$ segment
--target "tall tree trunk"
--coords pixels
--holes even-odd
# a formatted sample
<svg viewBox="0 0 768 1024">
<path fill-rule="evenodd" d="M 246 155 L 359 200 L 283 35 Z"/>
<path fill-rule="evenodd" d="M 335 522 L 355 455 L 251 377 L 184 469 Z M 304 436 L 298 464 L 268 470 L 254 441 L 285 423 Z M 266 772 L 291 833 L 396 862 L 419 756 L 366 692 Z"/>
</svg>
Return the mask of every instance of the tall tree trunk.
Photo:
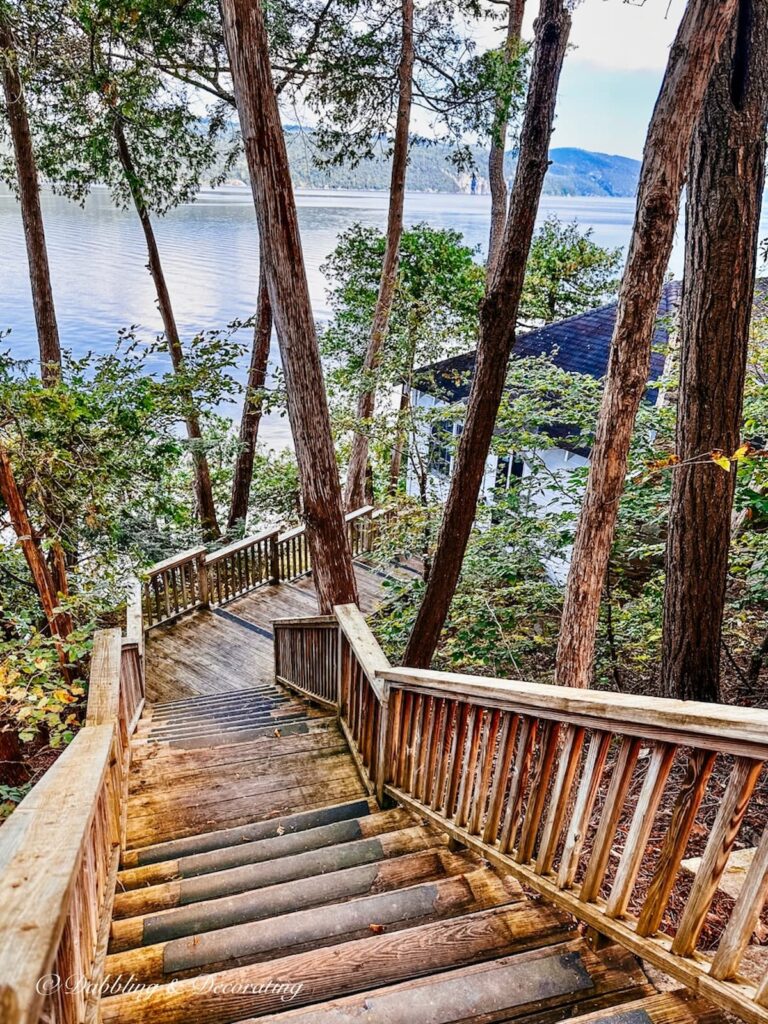
<svg viewBox="0 0 768 1024">
<path fill-rule="evenodd" d="M 399 487 L 402 469 L 402 464 L 407 442 L 406 438 L 407 430 L 406 421 L 410 411 L 411 383 L 403 383 L 400 399 L 393 447 L 390 459 L 389 480 L 388 490 L 390 495 L 395 495 Z"/>
<path fill-rule="evenodd" d="M 239 435 L 240 446 L 234 469 L 228 527 L 230 532 L 240 523 L 246 523 L 255 452 L 263 405 L 261 393 L 266 379 L 272 330 L 272 313 L 270 305 L 265 272 L 261 266 L 256 319 L 251 357 Z"/>
<path fill-rule="evenodd" d="M 497 103 L 489 156 L 488 170 L 491 199 L 491 210 L 489 244 L 486 271 L 487 279 L 490 283 L 501 250 L 507 214 L 507 187 L 504 167 L 509 118 L 509 103 L 502 100 Z M 505 43 L 505 61 L 508 66 L 518 55 L 521 39 L 525 0 L 509 0 L 506 38 Z"/>
<path fill-rule="evenodd" d="M 174 372 L 181 374 L 184 368 L 184 356 L 152 222 L 142 192 L 140 183 L 120 119 L 115 117 L 114 131 L 118 154 L 144 234 L 148 255 L 148 265 L 155 287 L 158 304 Z M 195 490 L 203 536 L 207 540 L 217 539 L 221 535 L 214 502 L 208 461 L 200 445 L 202 434 L 198 412 L 190 407 L 185 415 L 186 432 L 191 442 L 195 479 Z"/>
<path fill-rule="evenodd" d="M 344 516 L 325 388 L 304 263 L 284 136 L 273 83 L 261 0 L 222 0 L 224 32 L 261 237 L 261 254 L 281 352 L 286 382 L 288 411 L 301 480 L 304 518 L 312 557 L 314 579 L 321 611 L 329 611 L 334 604 L 357 602 L 357 588 Z"/>
<path fill-rule="evenodd" d="M 353 510 L 365 504 L 366 473 L 369 451 L 368 427 L 374 413 L 376 392 L 374 377 L 380 361 L 396 290 L 400 243 L 402 235 L 413 81 L 414 51 L 413 23 L 414 19 L 414 0 L 402 0 L 401 17 L 401 53 L 398 74 L 398 104 L 395 128 L 386 242 L 378 295 L 364 363 L 363 391 L 359 399 L 357 411 L 358 429 L 354 434 L 347 478 L 345 501 L 347 509 Z"/>
<path fill-rule="evenodd" d="M 670 509 L 663 632 L 662 687 L 665 695 L 681 699 L 719 700 L 721 631 L 725 597 L 736 465 L 728 473 L 710 461 L 686 466 L 687 461 L 716 449 L 731 455 L 739 446 L 760 214 L 765 176 L 766 131 L 768 127 L 768 5 L 762 0 L 740 0 L 737 16 L 706 94 L 702 114 L 693 139 L 687 177 L 686 262 L 680 321 L 681 364 L 676 451 L 681 463 L 674 471 Z"/>
<path fill-rule="evenodd" d="M 24 555 L 33 580 L 40 604 L 51 634 L 57 642 L 57 653 L 65 678 L 70 679 L 70 667 L 67 654 L 61 643 L 72 631 L 72 621 L 68 613 L 57 610 L 59 602 L 55 584 L 41 547 L 38 536 L 30 521 L 25 501 L 16 481 L 8 452 L 0 441 L 0 493 L 7 507 L 13 530 Z"/>
<path fill-rule="evenodd" d="M 61 354 L 40 199 L 39 182 L 22 80 L 20 75 L 13 34 L 5 16 L 0 12 L 0 60 L 2 64 L 4 100 L 16 165 L 19 195 L 28 261 L 33 306 L 38 336 L 42 381 L 49 386 L 61 378 Z"/>
<path fill-rule="evenodd" d="M 538 205 L 546 171 L 559 80 L 572 21 L 564 0 L 542 0 L 535 28 L 535 45 L 529 92 L 521 135 L 519 156 L 501 254 L 481 308 L 479 343 L 464 428 L 460 441 L 429 580 L 404 656 L 404 665 L 427 668 L 434 653 L 457 583 L 474 519 L 486 461 L 505 384 L 508 361 L 515 339 L 515 326 Z"/>
<path fill-rule="evenodd" d="M 671 252 L 691 139 L 711 74 L 735 11 L 737 0 L 690 0 L 680 24 L 648 131 L 640 177 L 635 221 L 620 291 L 606 382 L 591 459 L 589 478 L 579 520 L 565 596 L 555 675 L 559 684 L 584 687 L 590 684 L 600 603 L 627 466 L 629 449 L 636 416 L 648 379 L 652 341 L 664 277 Z"/>
</svg>

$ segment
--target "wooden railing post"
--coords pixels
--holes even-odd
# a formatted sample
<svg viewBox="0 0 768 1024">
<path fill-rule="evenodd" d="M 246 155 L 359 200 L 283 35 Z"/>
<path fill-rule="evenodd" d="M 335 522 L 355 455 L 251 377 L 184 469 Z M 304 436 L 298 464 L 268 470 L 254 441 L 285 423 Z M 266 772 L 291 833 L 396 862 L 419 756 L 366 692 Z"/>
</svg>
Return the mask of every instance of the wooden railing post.
<svg viewBox="0 0 768 1024">
<path fill-rule="evenodd" d="M 208 607 L 210 604 L 210 585 L 207 562 L 207 552 L 201 551 L 197 557 L 197 566 L 199 597 L 199 603 L 201 607 Z"/>
<path fill-rule="evenodd" d="M 389 704 L 390 690 L 390 683 L 385 680 L 381 682 L 383 689 L 380 710 L 378 745 L 375 770 L 376 797 L 379 804 L 383 806 L 384 792 L 384 787 L 386 783 L 389 760 L 389 755 L 392 745 L 390 731 Z"/>
<path fill-rule="evenodd" d="M 277 585 L 280 581 L 280 568 L 278 543 L 279 531 L 275 530 L 269 538 L 269 553 L 270 575 L 270 584 Z"/>
</svg>

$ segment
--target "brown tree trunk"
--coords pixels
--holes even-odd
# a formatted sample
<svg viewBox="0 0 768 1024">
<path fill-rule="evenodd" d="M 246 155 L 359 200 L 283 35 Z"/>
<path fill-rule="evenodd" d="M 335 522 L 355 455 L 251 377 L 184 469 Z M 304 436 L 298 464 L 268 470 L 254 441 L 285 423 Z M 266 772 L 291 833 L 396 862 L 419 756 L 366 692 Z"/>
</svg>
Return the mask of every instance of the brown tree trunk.
<svg viewBox="0 0 768 1024">
<path fill-rule="evenodd" d="M 580 515 L 565 596 L 556 666 L 557 683 L 584 688 L 590 684 L 600 603 L 627 466 L 628 455 L 635 419 L 648 380 L 652 341 L 663 282 L 673 242 L 691 138 L 712 71 L 735 10 L 737 0 L 690 0 L 672 47 L 662 87 L 648 131 L 638 191 L 637 210 L 620 292 L 605 386 L 586 491 Z"/>
<path fill-rule="evenodd" d="M 357 588 L 342 506 L 342 498 L 315 326 L 313 318 L 285 144 L 273 83 L 261 0 L 222 0 L 224 32 L 262 242 L 261 254 L 278 337 L 286 383 L 288 411 L 301 480 L 304 518 L 312 557 L 314 579 L 321 611 L 327 612 L 335 604 L 357 602 Z"/>
<path fill-rule="evenodd" d="M 40 198 L 39 181 L 23 87 L 15 52 L 15 44 L 12 32 L 4 16 L 0 12 L 0 59 L 2 63 L 4 99 L 16 166 L 19 196 L 28 262 L 33 306 L 38 336 L 42 381 L 49 386 L 61 378 L 61 353 L 50 274 Z"/>
<path fill-rule="evenodd" d="M 398 80 L 398 104 L 395 127 L 386 242 L 378 295 L 364 363 L 363 391 L 359 399 L 357 411 L 358 429 L 354 434 L 346 484 L 345 504 L 349 511 L 364 506 L 366 500 L 365 487 L 369 450 L 368 425 L 374 414 L 376 391 L 374 376 L 380 361 L 396 290 L 399 250 L 402 234 L 413 82 L 414 50 L 413 26 L 414 16 L 414 0 L 402 0 L 401 27 L 402 38 Z"/>
<path fill-rule="evenodd" d="M 726 588 L 736 463 L 728 473 L 712 462 L 685 463 L 715 449 L 731 454 L 739 447 L 760 214 L 765 176 L 766 131 L 768 127 L 768 5 L 762 0 L 739 0 L 738 13 L 705 97 L 702 114 L 693 139 L 687 177 L 686 262 L 680 321 L 681 364 L 676 451 L 681 463 L 674 471 L 668 534 L 661 677 L 664 694 L 678 699 L 719 700 L 721 631 Z"/>
<path fill-rule="evenodd" d="M 148 265 L 155 287 L 158 304 L 174 372 L 181 373 L 184 368 L 184 356 L 152 222 L 142 194 L 140 184 L 120 120 L 116 117 L 114 127 L 118 156 L 127 180 L 144 235 L 148 254 Z M 189 408 L 184 416 L 187 434 L 191 442 L 195 479 L 195 488 L 202 533 L 206 540 L 216 540 L 221 534 L 217 518 L 207 457 L 200 449 L 202 434 L 198 411 Z"/>
<path fill-rule="evenodd" d="M 65 640 L 72 629 L 71 618 L 68 613 L 57 611 L 59 602 L 55 584 L 41 547 L 38 536 L 30 521 L 26 505 L 15 478 L 7 449 L 0 441 L 0 493 L 7 507 L 13 530 L 21 547 L 36 589 L 42 610 L 49 627 L 51 635 L 58 640 Z M 58 656 L 65 677 L 69 679 L 70 667 L 68 657 L 62 645 L 57 643 Z"/>
<path fill-rule="evenodd" d="M 239 437 L 240 446 L 234 469 L 228 527 L 230 532 L 240 523 L 246 523 L 255 452 L 263 405 L 261 393 L 266 379 L 272 330 L 272 316 L 265 274 L 262 267 L 260 275 L 256 321 Z"/>
<path fill-rule="evenodd" d="M 507 214 L 507 187 L 504 166 L 509 119 L 507 102 L 501 102 L 497 104 L 493 135 L 491 141 L 488 168 L 491 205 L 489 244 L 486 271 L 487 281 L 491 280 L 501 249 Z M 508 65 L 517 56 L 521 39 L 525 0 L 509 0 L 507 30 L 505 45 L 505 60 Z"/>
<path fill-rule="evenodd" d="M 557 90 L 572 20 L 563 0 L 542 0 L 535 28 L 535 45 L 529 92 L 521 135 L 519 156 L 502 250 L 481 308 L 480 335 L 465 424 L 460 441 L 429 580 L 404 656 L 404 665 L 427 668 L 434 653 L 457 583 L 473 523 L 485 465 L 505 384 L 508 361 L 515 339 L 515 326 L 538 204 L 548 164 L 548 150 L 553 125 Z"/>
<path fill-rule="evenodd" d="M 406 421 L 410 411 L 410 401 L 411 387 L 410 383 L 405 383 L 402 388 L 398 412 L 394 443 L 390 459 L 389 480 L 388 488 L 390 495 L 395 495 L 398 491 L 402 469 L 403 456 L 406 448 Z"/>
</svg>

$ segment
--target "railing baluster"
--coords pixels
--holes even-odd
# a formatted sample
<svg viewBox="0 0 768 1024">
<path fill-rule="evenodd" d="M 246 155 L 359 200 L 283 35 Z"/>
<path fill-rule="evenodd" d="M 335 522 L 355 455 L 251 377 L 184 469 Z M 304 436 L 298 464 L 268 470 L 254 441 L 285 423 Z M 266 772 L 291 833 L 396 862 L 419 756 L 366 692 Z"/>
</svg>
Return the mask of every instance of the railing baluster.
<svg viewBox="0 0 768 1024">
<path fill-rule="evenodd" d="M 531 781 L 530 794 L 522 827 L 520 845 L 516 858 L 525 864 L 532 858 L 547 796 L 551 772 L 558 746 L 561 724 L 556 722 L 547 722 L 544 728 L 535 770 Z"/>
<path fill-rule="evenodd" d="M 676 753 L 676 746 L 659 742 L 653 749 L 617 871 L 606 907 L 606 914 L 610 917 L 620 917 L 625 914 L 637 877 L 653 823 Z"/>
<path fill-rule="evenodd" d="M 499 844 L 500 850 L 505 853 L 510 851 L 514 846 L 520 822 L 524 794 L 535 746 L 539 726 L 537 720 L 527 717 L 523 719 L 508 798 L 507 808 L 504 817 Z"/>
<path fill-rule="evenodd" d="M 509 774 L 513 756 L 518 729 L 521 721 L 520 716 L 511 712 L 504 712 L 499 741 L 499 756 L 494 768 L 494 774 L 489 801 L 488 813 L 483 833 L 483 842 L 495 845 L 499 828 Z"/>
<path fill-rule="evenodd" d="M 702 859 L 672 945 L 672 952 L 681 956 L 688 956 L 694 951 L 701 929 L 742 823 L 751 796 L 762 768 L 762 762 L 737 757 Z"/>
<path fill-rule="evenodd" d="M 612 738 L 611 733 L 595 732 L 592 736 L 569 824 L 567 830 L 557 878 L 558 887 L 565 889 L 572 886 L 578 867 L 579 858 L 584 842 L 602 777 L 605 762 Z"/>
<path fill-rule="evenodd" d="M 467 749 L 461 767 L 462 778 L 459 790 L 456 820 L 457 825 L 463 827 L 467 821 L 470 809 L 470 801 L 473 789 L 483 725 L 483 710 L 474 706 L 470 709 L 470 719 L 468 727 L 468 740 Z"/>
<path fill-rule="evenodd" d="M 586 902 L 592 901 L 598 897 L 617 829 L 641 746 L 641 741 L 634 737 L 624 739 L 621 745 L 609 786 L 602 814 L 595 838 L 592 851 L 580 891 L 580 899 Z"/>
<path fill-rule="evenodd" d="M 543 830 L 535 869 L 540 874 L 550 873 L 567 814 L 573 784 L 579 764 L 585 735 L 584 727 L 566 726 L 559 757 L 557 773 L 549 801 L 549 808 Z"/>
</svg>

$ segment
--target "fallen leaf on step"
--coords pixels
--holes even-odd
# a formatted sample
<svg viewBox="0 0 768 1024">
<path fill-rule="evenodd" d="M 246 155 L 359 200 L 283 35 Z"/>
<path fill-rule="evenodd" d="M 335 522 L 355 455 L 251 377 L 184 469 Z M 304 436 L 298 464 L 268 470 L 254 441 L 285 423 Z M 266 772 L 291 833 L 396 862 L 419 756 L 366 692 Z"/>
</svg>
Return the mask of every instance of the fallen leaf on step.
<svg viewBox="0 0 768 1024">
<path fill-rule="evenodd" d="M 280 836 L 284 834 L 286 830 L 285 829 L 282 825 L 278 825 L 276 832 L 277 835 Z"/>
<path fill-rule="evenodd" d="M 274 735 L 279 738 L 281 735 L 281 730 L 276 728 L 274 731 Z"/>
<path fill-rule="evenodd" d="M 375 923 L 371 923 L 373 924 L 369 924 L 369 930 L 374 934 L 381 934 L 385 931 L 384 925 Z"/>
</svg>

